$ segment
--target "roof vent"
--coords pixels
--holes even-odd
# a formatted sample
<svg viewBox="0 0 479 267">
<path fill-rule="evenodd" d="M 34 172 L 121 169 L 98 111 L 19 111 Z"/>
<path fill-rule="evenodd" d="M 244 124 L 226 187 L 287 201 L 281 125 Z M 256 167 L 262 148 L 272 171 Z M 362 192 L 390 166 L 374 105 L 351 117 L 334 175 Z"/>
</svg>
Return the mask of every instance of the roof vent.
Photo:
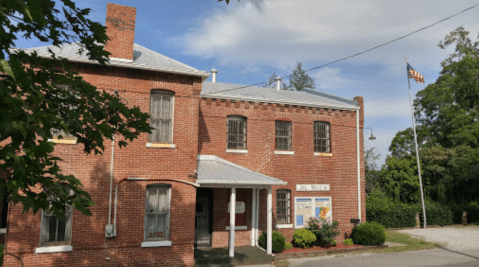
<svg viewBox="0 0 479 267">
<path fill-rule="evenodd" d="M 216 75 L 218 72 L 219 71 L 213 68 L 211 71 L 212 75 L 212 82 L 215 83 L 216 83 Z"/>
<path fill-rule="evenodd" d="M 281 84 L 282 78 L 280 77 L 278 77 L 275 79 L 276 83 L 276 88 L 277 90 L 281 90 Z"/>
</svg>

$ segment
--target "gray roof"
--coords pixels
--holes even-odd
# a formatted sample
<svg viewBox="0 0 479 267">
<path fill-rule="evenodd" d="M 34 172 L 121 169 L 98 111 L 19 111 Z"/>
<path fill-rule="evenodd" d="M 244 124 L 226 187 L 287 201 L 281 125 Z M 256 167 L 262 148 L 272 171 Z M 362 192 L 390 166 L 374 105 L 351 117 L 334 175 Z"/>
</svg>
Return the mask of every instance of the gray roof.
<svg viewBox="0 0 479 267">
<path fill-rule="evenodd" d="M 112 58 L 111 57 L 109 65 L 121 67 L 158 71 L 190 75 L 203 77 L 205 79 L 211 75 L 207 72 L 199 70 L 177 61 L 158 53 L 137 44 L 134 44 L 133 49 L 133 60 Z M 37 47 L 26 49 L 19 49 L 31 54 L 35 50 L 40 57 L 50 58 L 50 54 L 47 50 L 50 49 L 54 52 L 56 56 L 62 57 L 74 62 L 97 63 L 89 60 L 84 51 L 82 55 L 77 54 L 81 47 L 76 43 L 62 44 L 60 48 L 52 45 L 48 46 Z M 11 49 L 14 51 L 18 49 Z"/>
<path fill-rule="evenodd" d="M 287 183 L 281 180 L 264 175 L 253 171 L 212 155 L 198 155 L 198 170 L 197 183 L 201 185 L 209 184 L 220 185 L 286 185 Z"/>
<path fill-rule="evenodd" d="M 311 89 L 304 89 L 301 91 L 276 90 L 271 88 L 258 87 L 216 82 L 203 82 L 202 87 L 201 97 L 248 101 L 295 105 L 304 106 L 330 108 L 345 110 L 356 110 L 360 108 L 354 104 L 354 100 L 321 92 Z"/>
</svg>

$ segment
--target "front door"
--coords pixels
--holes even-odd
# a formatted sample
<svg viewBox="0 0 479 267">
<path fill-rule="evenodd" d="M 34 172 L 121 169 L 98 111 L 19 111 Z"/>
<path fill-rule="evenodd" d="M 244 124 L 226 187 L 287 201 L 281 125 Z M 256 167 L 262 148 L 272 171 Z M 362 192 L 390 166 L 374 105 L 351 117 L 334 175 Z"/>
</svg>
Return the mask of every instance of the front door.
<svg viewBox="0 0 479 267">
<path fill-rule="evenodd" d="M 195 229 L 195 246 L 210 247 L 212 246 L 212 214 L 211 210 L 212 198 L 212 190 L 204 188 L 198 188 L 197 191 L 196 206 Z"/>
</svg>

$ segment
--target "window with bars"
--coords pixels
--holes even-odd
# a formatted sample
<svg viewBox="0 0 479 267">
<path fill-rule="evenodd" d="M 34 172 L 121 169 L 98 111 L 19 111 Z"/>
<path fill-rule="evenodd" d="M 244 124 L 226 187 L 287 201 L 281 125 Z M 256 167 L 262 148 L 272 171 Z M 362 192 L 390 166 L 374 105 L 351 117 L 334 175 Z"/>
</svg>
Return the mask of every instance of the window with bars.
<svg viewBox="0 0 479 267">
<path fill-rule="evenodd" d="M 40 246 L 47 246 L 70 245 L 71 243 L 72 215 L 72 207 L 68 206 L 64 216 L 60 219 L 56 218 L 51 211 L 46 210 L 42 210 L 41 226 L 40 241 Z"/>
<path fill-rule="evenodd" d="M 235 115 L 231 115 L 227 117 L 227 149 L 246 149 L 247 135 L 247 121 L 246 117 Z"/>
<path fill-rule="evenodd" d="M 276 121 L 276 150 L 291 150 L 292 148 L 292 125 L 291 121 Z"/>
<path fill-rule="evenodd" d="M 277 224 L 290 224 L 291 210 L 291 201 L 290 190 L 287 190 L 283 189 L 281 190 L 277 190 L 277 210 L 276 214 Z"/>
<path fill-rule="evenodd" d="M 317 152 L 331 153 L 330 134 L 330 125 L 328 122 L 320 121 L 315 121 L 314 124 L 314 151 Z"/>
<path fill-rule="evenodd" d="M 170 185 L 160 184 L 153 185 L 148 185 L 146 192 L 145 219 L 145 241 L 152 241 L 169 240 L 169 230 L 170 208 L 170 195 L 171 189 Z"/>
<path fill-rule="evenodd" d="M 151 91 L 150 106 L 150 127 L 154 128 L 149 136 L 149 143 L 172 143 L 173 127 L 173 114 L 174 92 L 163 90 L 156 89 Z"/>
</svg>

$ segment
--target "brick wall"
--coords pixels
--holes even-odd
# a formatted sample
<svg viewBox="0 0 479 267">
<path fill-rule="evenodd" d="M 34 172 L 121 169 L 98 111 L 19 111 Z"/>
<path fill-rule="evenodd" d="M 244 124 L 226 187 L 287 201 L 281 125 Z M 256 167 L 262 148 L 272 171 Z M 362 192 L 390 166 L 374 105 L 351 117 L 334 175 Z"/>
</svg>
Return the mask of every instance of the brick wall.
<svg viewBox="0 0 479 267">
<path fill-rule="evenodd" d="M 275 228 L 276 196 L 276 189 L 289 189 L 291 193 L 291 222 L 294 223 L 294 197 L 306 196 L 317 197 L 332 197 L 332 218 L 340 221 L 341 235 L 336 239 L 340 242 L 350 235 L 353 226 L 349 219 L 358 217 L 357 172 L 356 119 L 356 111 L 347 111 L 274 104 L 259 103 L 203 98 L 200 103 L 199 136 L 198 154 L 205 155 L 214 155 L 260 173 L 288 182 L 287 186 L 273 186 L 273 228 Z M 247 118 L 247 154 L 231 153 L 226 152 L 227 115 L 240 115 Z M 292 120 L 292 149 L 295 155 L 281 155 L 275 154 L 275 122 L 278 118 Z M 326 121 L 330 123 L 332 156 L 314 156 L 313 137 L 313 121 Z M 332 190 L 324 192 L 296 192 L 296 184 L 329 184 Z M 361 129 L 360 134 L 362 213 L 363 222 L 366 217 L 365 210 L 363 140 L 363 133 Z M 266 202 L 267 190 L 260 190 L 260 218 L 259 225 L 260 233 L 266 229 Z M 214 227 L 213 238 L 213 245 L 219 247 L 228 245 L 228 235 L 219 227 Z M 237 231 L 237 244 L 250 245 L 248 235 L 252 226 L 248 225 L 248 231 Z M 360 128 L 364 123 L 363 98 L 358 96 L 357 101 L 361 107 L 360 118 Z M 294 229 L 273 229 L 281 232 L 287 237 L 287 241 L 291 241 Z M 221 190 L 221 202 L 229 202 L 229 191 Z M 214 221 L 223 221 L 225 215 L 220 212 L 213 212 Z M 220 197 L 219 193 L 214 197 Z"/>
<path fill-rule="evenodd" d="M 111 57 L 132 60 L 133 58 L 133 49 L 135 29 L 136 12 L 136 8 L 132 7 L 109 3 L 107 5 L 106 25 L 107 29 L 106 33 L 110 39 L 104 49 L 111 53 Z"/>
<path fill-rule="evenodd" d="M 119 185 L 117 224 L 117 238 L 105 239 L 105 226 L 108 221 L 108 201 L 110 173 L 111 141 L 105 141 L 105 150 L 103 155 L 84 155 L 82 145 L 56 144 L 55 154 L 64 160 L 59 164 L 65 174 L 73 174 L 83 183 L 96 205 L 91 207 L 92 216 L 86 216 L 74 210 L 73 214 L 72 241 L 73 251 L 64 253 L 35 254 L 35 250 L 39 245 L 41 211 L 34 215 L 30 212 L 23 216 L 21 204 L 12 207 L 7 248 L 9 252 L 19 256 L 23 259 L 25 266 L 141 266 L 145 265 L 170 266 L 192 266 L 194 262 L 193 256 L 196 189 L 190 185 L 174 182 L 164 182 L 171 185 L 171 204 L 170 233 L 171 247 L 141 248 L 144 236 L 146 185 L 160 182 L 147 181 L 124 182 Z M 87 81 L 97 86 L 98 90 L 118 90 L 120 96 L 130 106 L 139 106 L 143 112 L 149 112 L 150 94 L 151 89 L 165 89 L 175 92 L 173 139 L 176 149 L 147 148 L 148 134 L 144 134 L 125 148 L 115 148 L 114 183 L 128 177 L 147 178 L 170 178 L 188 181 L 195 181 L 189 177 L 197 168 L 197 157 L 198 145 L 196 137 L 198 134 L 199 94 L 201 90 L 201 78 L 137 70 L 82 64 L 78 64 L 73 67 Z M 4 266 L 20 266 L 20 260 L 5 254 Z"/>
</svg>

